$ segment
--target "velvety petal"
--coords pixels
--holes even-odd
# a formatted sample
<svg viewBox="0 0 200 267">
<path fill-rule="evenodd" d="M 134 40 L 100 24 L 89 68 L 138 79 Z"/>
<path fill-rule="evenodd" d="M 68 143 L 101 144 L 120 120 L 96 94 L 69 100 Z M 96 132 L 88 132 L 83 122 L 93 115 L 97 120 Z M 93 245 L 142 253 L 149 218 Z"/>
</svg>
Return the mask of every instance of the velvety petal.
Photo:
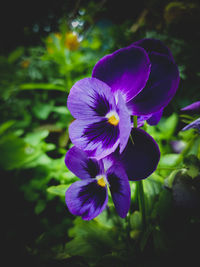
<svg viewBox="0 0 200 267">
<path fill-rule="evenodd" d="M 133 115 L 146 115 L 150 114 L 155 113 L 167 106 L 175 94 L 178 87 L 179 81 L 179 72 L 177 66 L 167 56 L 155 53 L 151 53 L 150 58 L 152 65 L 150 74 L 149 79 L 144 89 L 133 99 L 127 103 L 127 105 Z"/>
<path fill-rule="evenodd" d="M 77 81 L 71 89 L 68 97 L 67 106 L 73 116 L 78 119 L 85 120 L 92 120 L 99 119 L 99 117 L 103 117 L 111 110 L 116 108 L 114 96 L 112 95 L 111 90 L 109 86 L 103 82 L 97 79 L 93 78 L 84 78 L 84 79 Z"/>
<path fill-rule="evenodd" d="M 101 213 L 106 206 L 108 201 L 107 188 L 98 185 L 96 180 L 91 182 L 91 179 L 87 180 L 77 181 L 70 186 L 66 192 L 66 198 L 65 196 L 66 203 L 68 208 L 71 213 L 77 216 L 81 216 L 83 220 L 90 220 L 94 218 Z"/>
<path fill-rule="evenodd" d="M 131 46 L 132 47 L 128 47 L 120 49 L 111 54 L 107 55 L 100 60 L 95 66 L 92 73 L 92 77 L 99 78 L 97 79 L 101 80 L 111 87 L 112 92 L 114 93 L 120 90 L 125 97 L 127 102 L 135 96 L 143 89 L 149 76 L 150 70 L 150 62 L 147 54 L 143 48 Z"/>
<path fill-rule="evenodd" d="M 194 121 L 188 125 L 183 128 L 182 131 L 185 131 L 193 128 L 198 130 L 200 134 L 200 118 L 198 118 L 198 119 Z"/>
<path fill-rule="evenodd" d="M 108 156 L 110 160 L 114 162 L 119 161 L 123 166 L 130 181 L 131 180 L 139 180 L 147 178 L 150 174 L 154 172 L 157 167 L 160 157 L 160 151 L 158 146 L 154 139 L 147 133 L 143 129 L 133 128 L 131 134 L 134 143 L 129 139 L 128 143 L 124 151 L 120 155 L 118 151 Z"/>
<path fill-rule="evenodd" d="M 149 54 L 153 52 L 160 53 L 158 54 L 163 54 L 167 56 L 173 61 L 174 61 L 172 54 L 168 47 L 161 41 L 157 39 L 151 38 L 145 38 L 133 43 L 134 46 L 138 46 L 144 48 L 147 53 Z"/>
<path fill-rule="evenodd" d="M 118 97 L 118 105 L 117 103 L 119 118 L 120 118 L 119 123 L 120 141 L 120 153 L 123 151 L 126 146 L 127 143 L 130 135 L 131 129 L 131 121 L 129 112 L 127 108 L 124 100 L 122 96 L 121 92 L 119 92 Z"/>
<path fill-rule="evenodd" d="M 185 111 L 193 113 L 198 113 L 196 114 L 200 113 L 200 101 L 196 101 L 198 102 L 195 102 L 181 109 L 181 111 Z"/>
<path fill-rule="evenodd" d="M 108 169 L 107 172 L 107 180 L 108 180 L 111 193 L 112 197 L 116 210 L 120 217 L 124 218 L 127 214 L 130 207 L 131 196 L 130 189 L 129 181 L 127 176 L 123 168 L 119 165 L 114 165 Z"/>
<path fill-rule="evenodd" d="M 83 150 L 91 157 L 94 157 L 99 160 L 100 159 L 115 151 L 115 150 L 119 144 L 119 130 L 118 126 L 114 126 L 107 122 L 107 119 L 96 122 L 87 123 L 89 121 L 76 120 L 70 124 L 69 129 L 69 135 L 71 140 L 74 145 Z"/>
<path fill-rule="evenodd" d="M 87 154 L 82 150 L 81 150 L 75 146 L 74 145 L 67 153 L 65 159 L 65 163 L 69 170 L 75 174 L 75 175 L 81 179 L 85 179 L 94 178 L 98 175 L 104 173 L 104 168 L 103 163 L 102 161 L 98 161 L 95 159 L 89 158 Z"/>
<path fill-rule="evenodd" d="M 159 122 L 161 118 L 163 113 L 163 109 L 161 109 L 161 110 L 151 115 L 151 116 L 148 120 L 147 118 L 147 122 L 148 124 L 154 126 L 152 125 L 157 125 Z"/>
</svg>

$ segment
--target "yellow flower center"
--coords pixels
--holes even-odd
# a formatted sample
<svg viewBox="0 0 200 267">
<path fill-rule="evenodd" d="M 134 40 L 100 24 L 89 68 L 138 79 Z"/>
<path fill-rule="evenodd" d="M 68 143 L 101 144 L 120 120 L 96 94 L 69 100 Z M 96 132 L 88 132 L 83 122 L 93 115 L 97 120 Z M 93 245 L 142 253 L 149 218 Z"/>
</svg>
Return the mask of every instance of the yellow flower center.
<svg viewBox="0 0 200 267">
<path fill-rule="evenodd" d="M 97 183 L 99 183 L 97 184 L 103 187 L 107 186 L 106 185 L 106 181 L 105 183 L 103 176 L 102 178 L 98 179 Z"/>
<path fill-rule="evenodd" d="M 107 183 L 106 178 L 104 175 L 99 175 L 95 178 L 97 179 L 97 184 L 102 187 L 105 187 Z"/>
<path fill-rule="evenodd" d="M 115 126 L 117 126 L 119 122 L 119 118 L 118 120 L 114 115 L 112 116 L 108 119 L 108 121 L 109 123 Z"/>
<path fill-rule="evenodd" d="M 109 123 L 115 126 L 117 126 L 119 122 L 119 118 L 118 114 L 114 111 L 109 112 L 106 116 L 106 118 L 107 118 Z"/>
</svg>

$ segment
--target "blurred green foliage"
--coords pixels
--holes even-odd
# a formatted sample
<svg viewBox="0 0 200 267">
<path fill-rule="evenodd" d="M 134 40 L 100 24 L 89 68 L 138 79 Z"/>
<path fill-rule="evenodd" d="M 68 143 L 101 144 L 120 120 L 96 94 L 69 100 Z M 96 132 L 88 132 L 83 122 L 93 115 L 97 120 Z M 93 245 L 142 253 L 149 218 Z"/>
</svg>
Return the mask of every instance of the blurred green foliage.
<svg viewBox="0 0 200 267">
<path fill-rule="evenodd" d="M 162 255 L 173 255 L 178 246 L 178 252 L 185 251 L 188 243 L 193 242 L 192 238 L 199 236 L 200 178 L 200 136 L 196 130 L 181 132 L 181 128 L 197 117 L 180 113 L 180 108 L 200 99 L 199 87 L 200 81 L 200 69 L 198 55 L 199 41 L 192 38 L 189 32 L 174 31 L 186 23 L 196 23 L 199 7 L 198 3 L 176 2 L 166 1 L 161 14 L 155 6 L 158 1 L 152 1 L 152 5 L 145 7 L 135 20 L 126 19 L 120 26 L 100 18 L 94 26 L 93 12 L 98 13 L 97 7 L 91 1 L 85 9 L 79 9 L 79 15 L 73 20 L 74 26 L 66 26 L 65 19 L 61 20 L 59 31 L 50 33 L 48 37 L 43 39 L 43 45 L 32 47 L 18 47 L 8 55 L 0 55 L 0 108 L 1 112 L 0 125 L 0 166 L 8 204 L 8 209 L 11 209 L 13 200 L 25 210 L 20 213 L 19 224 L 29 214 L 30 218 L 29 227 L 35 232 L 27 238 L 22 238 L 20 252 L 36 263 L 46 267 L 51 261 L 54 267 L 60 264 L 72 266 L 130 266 L 134 262 L 141 263 L 137 266 L 159 266 Z M 157 126 L 144 125 L 144 129 L 158 142 L 161 152 L 161 158 L 156 172 L 144 181 L 145 205 L 147 220 L 147 229 L 142 229 L 142 219 L 137 198 L 136 182 L 131 182 L 131 207 L 128 217 L 124 220 L 118 217 L 111 200 L 107 209 L 93 221 L 87 222 L 73 216 L 68 212 L 64 199 L 66 189 L 77 179 L 67 168 L 64 163 L 65 154 L 71 145 L 68 134 L 68 127 L 73 118 L 66 107 L 67 95 L 72 85 L 81 78 L 90 77 L 93 66 L 104 55 L 144 37 L 158 38 L 166 43 L 171 49 L 179 68 L 181 78 L 180 87 L 172 102 L 168 105 L 160 122 Z M 6 236 L 7 244 L 12 243 L 14 237 L 19 241 L 23 233 L 22 228 L 20 232 L 11 224 Z M 16 189 L 13 194 L 8 191 L 9 186 Z M 10 212 L 6 222 L 13 221 Z M 23 195 L 23 203 L 18 201 Z M 196 251 L 192 243 L 191 250 Z M 170 256 L 165 264 L 170 263 Z M 194 17 L 190 18 L 193 11 Z"/>
</svg>

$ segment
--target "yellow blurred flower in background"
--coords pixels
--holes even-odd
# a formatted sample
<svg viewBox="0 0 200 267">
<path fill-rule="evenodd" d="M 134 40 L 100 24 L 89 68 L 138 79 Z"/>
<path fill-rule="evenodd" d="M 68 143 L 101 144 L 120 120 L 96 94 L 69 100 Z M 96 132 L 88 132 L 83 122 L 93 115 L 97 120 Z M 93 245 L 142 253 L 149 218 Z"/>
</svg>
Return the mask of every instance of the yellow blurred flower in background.
<svg viewBox="0 0 200 267">
<path fill-rule="evenodd" d="M 21 63 L 21 67 L 24 68 L 28 68 L 29 64 L 30 66 L 30 61 L 28 60 L 23 60 Z"/>
<path fill-rule="evenodd" d="M 57 39 L 61 40 L 62 36 L 62 34 L 58 32 L 54 34 Z"/>
<path fill-rule="evenodd" d="M 79 43 L 77 34 L 73 32 L 70 32 L 66 33 L 65 45 L 69 50 L 74 51 L 78 49 L 79 48 L 79 44 L 81 43 Z"/>
</svg>

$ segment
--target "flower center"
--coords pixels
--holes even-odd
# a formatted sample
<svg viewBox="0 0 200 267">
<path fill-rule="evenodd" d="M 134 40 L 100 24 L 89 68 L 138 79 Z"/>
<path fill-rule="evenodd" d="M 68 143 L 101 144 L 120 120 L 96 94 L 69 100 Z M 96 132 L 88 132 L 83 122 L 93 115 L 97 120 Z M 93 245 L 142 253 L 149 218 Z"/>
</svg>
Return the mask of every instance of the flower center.
<svg viewBox="0 0 200 267">
<path fill-rule="evenodd" d="M 97 184 L 101 186 L 101 187 L 105 187 L 107 183 L 107 179 L 106 179 L 105 175 L 98 175 L 97 177 L 96 175 L 97 183 Z"/>
<path fill-rule="evenodd" d="M 106 119 L 107 118 L 109 123 L 115 126 L 117 126 L 119 122 L 119 116 L 118 115 L 115 111 L 111 111 L 106 115 Z"/>
</svg>

